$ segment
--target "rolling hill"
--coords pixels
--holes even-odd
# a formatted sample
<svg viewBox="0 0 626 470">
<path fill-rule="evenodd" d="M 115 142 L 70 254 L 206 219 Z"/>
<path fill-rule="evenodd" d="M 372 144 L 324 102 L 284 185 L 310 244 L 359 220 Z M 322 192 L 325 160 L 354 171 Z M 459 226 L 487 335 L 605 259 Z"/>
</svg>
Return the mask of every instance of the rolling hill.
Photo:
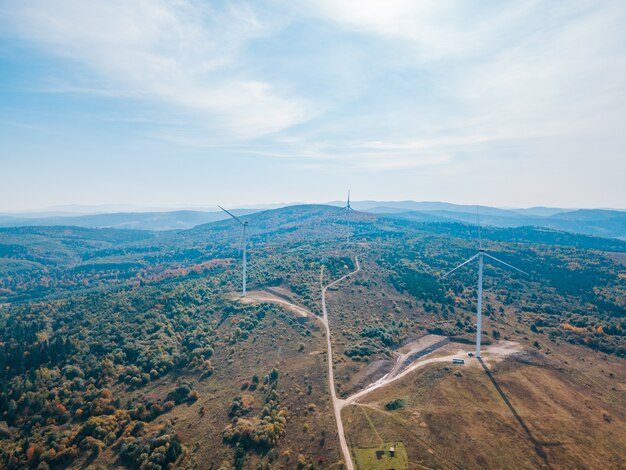
<svg viewBox="0 0 626 470">
<path fill-rule="evenodd" d="M 517 227 L 526 226 L 541 227 L 603 237 L 626 239 L 626 212 L 617 210 L 588 209 L 578 210 L 539 207 L 524 209 L 502 209 L 485 206 L 462 205 L 441 202 L 391 201 L 355 201 L 351 203 L 356 210 L 376 214 L 386 214 L 423 222 L 434 222 L 453 221 L 473 224 L 477 224 L 477 208 L 480 214 L 481 224 L 499 227 Z M 60 216 L 0 214 L 0 227 L 69 225 L 88 228 L 115 228 L 159 231 L 188 229 L 203 224 L 227 219 L 227 215 L 220 211 L 213 212 L 182 210 L 163 212 L 126 212 Z M 246 215 L 261 211 L 261 209 L 234 209 L 235 215 Z M 335 201 L 328 205 L 343 207 L 344 202 Z M 295 204 L 284 207 L 298 206 Z"/>
<path fill-rule="evenodd" d="M 539 468 L 617 468 L 626 457 L 622 430 L 626 424 L 626 270 L 626 241 L 527 227 L 484 227 L 484 248 L 529 273 L 527 278 L 488 263 L 485 270 L 484 368 L 467 354 L 474 337 L 475 269 L 460 270 L 453 278 L 442 280 L 441 275 L 476 250 L 476 227 L 446 219 L 428 222 L 390 214 L 347 213 L 339 207 L 301 204 L 243 217 L 249 221 L 249 299 L 239 302 L 241 263 L 238 247 L 240 228 L 233 220 L 214 221 L 185 230 L 151 231 L 65 227 L 0 228 L 0 465 L 9 468 L 168 468 L 346 468 L 328 384 L 328 360 L 332 367 L 348 447 L 353 460 L 379 466 L 376 452 L 388 452 L 389 442 L 397 447 L 398 468 Z M 401 356 L 408 361 L 396 379 L 357 400 L 352 397 L 392 371 Z M 327 290 L 328 337 L 321 313 L 321 283 L 327 284 L 351 272 L 355 273 Z M 428 337 L 445 338 L 441 348 L 425 353 L 413 346 Z M 451 365 L 450 355 L 465 357 L 465 365 Z"/>
<path fill-rule="evenodd" d="M 73 226 L 89 228 L 110 228 L 148 230 L 158 230 L 158 231 L 190 228 L 201 224 L 227 219 L 228 215 L 221 211 L 211 212 L 182 210 L 180 211 L 156 212 L 128 212 L 93 214 L 85 215 L 45 216 L 30 217 L 10 215 L 0 215 L 0 227 L 29 226 Z M 258 210 L 244 209 L 231 211 L 236 215 L 244 215 L 256 212 Z"/>
</svg>

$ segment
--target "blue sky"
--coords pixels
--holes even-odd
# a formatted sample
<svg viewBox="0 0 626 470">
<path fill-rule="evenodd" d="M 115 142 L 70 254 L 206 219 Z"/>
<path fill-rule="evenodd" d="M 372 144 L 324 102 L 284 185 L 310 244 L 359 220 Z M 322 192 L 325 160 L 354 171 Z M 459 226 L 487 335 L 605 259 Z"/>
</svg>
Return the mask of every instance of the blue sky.
<svg viewBox="0 0 626 470">
<path fill-rule="evenodd" d="M 145 207 L 210 207 L 218 203 L 232 206 L 276 202 L 321 202 L 343 198 L 349 186 L 355 199 L 432 200 L 505 206 L 626 207 L 626 4 L 622 1 L 535 1 L 304 0 L 252 2 L 127 0 L 0 0 L 0 211 L 25 210 L 65 204 L 112 204 Z"/>
</svg>

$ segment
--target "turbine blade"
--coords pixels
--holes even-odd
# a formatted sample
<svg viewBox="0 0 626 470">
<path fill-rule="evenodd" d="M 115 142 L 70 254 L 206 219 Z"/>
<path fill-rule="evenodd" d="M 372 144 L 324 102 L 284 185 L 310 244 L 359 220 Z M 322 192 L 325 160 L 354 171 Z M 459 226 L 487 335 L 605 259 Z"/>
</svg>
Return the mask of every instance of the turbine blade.
<svg viewBox="0 0 626 470">
<path fill-rule="evenodd" d="M 519 272 L 525 275 L 529 275 L 528 273 L 522 270 L 503 261 L 489 254 L 483 252 L 484 255 L 502 264 Z"/>
<path fill-rule="evenodd" d="M 451 274 L 463 266 L 477 258 L 479 254 L 477 253 L 467 260 L 453 269 L 442 276 L 442 278 L 444 278 Z"/>
<path fill-rule="evenodd" d="M 258 218 L 262 215 L 267 213 L 270 210 L 266 210 L 256 213 L 254 213 L 250 218 L 249 216 L 248 222 L 252 222 L 254 220 Z"/>
<path fill-rule="evenodd" d="M 373 214 L 366 211 L 353 209 L 354 208 L 350 207 L 349 210 L 355 213 L 365 217 L 371 220 L 373 220 L 378 216 L 375 214 Z"/>
<path fill-rule="evenodd" d="M 218 206 L 221 210 L 225 212 L 238 222 L 243 225 L 243 223 L 240 218 L 236 216 L 227 210 L 222 207 L 218 205 Z"/>
</svg>

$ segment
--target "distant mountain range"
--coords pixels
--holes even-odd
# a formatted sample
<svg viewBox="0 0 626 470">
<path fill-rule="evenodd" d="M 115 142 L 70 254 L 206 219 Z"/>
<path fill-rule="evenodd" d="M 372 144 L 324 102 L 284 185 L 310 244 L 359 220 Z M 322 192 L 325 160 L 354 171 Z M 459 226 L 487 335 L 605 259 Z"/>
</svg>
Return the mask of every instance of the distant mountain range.
<svg viewBox="0 0 626 470">
<path fill-rule="evenodd" d="M 215 212 L 181 210 L 179 211 L 153 212 L 125 212 L 79 215 L 48 216 L 0 215 L 0 227 L 25 226 L 74 226 L 86 228 L 113 228 L 164 231 L 162 230 L 188 229 L 202 224 L 227 219 L 228 215 L 221 211 Z M 232 211 L 235 215 L 246 215 L 259 211 L 251 209 L 236 209 Z"/>
<path fill-rule="evenodd" d="M 389 201 L 354 201 L 350 204 L 355 210 L 420 222 L 460 222 L 470 224 L 477 224 L 479 217 L 481 225 L 500 227 L 534 226 L 603 237 L 626 239 L 626 211 L 602 209 L 568 209 L 548 207 L 537 207 L 521 209 L 507 209 L 485 206 L 463 205 L 441 202 Z M 92 228 L 117 228 L 160 231 L 187 229 L 203 224 L 219 221 L 229 217 L 221 211 L 176 210 L 156 212 L 118 212 L 81 215 L 12 214 L 0 215 L 0 227 L 23 226 L 48 226 L 59 225 Z M 259 212 L 259 209 L 236 209 L 232 211 L 235 215 L 244 215 Z M 343 206 L 346 202 L 334 201 L 328 205 Z"/>
<path fill-rule="evenodd" d="M 423 212 L 440 211 L 445 211 L 465 213 L 476 215 L 478 210 L 481 215 L 500 215 L 504 216 L 519 215 L 550 216 L 558 213 L 571 211 L 575 209 L 570 209 L 543 207 L 537 207 L 522 209 L 505 209 L 487 206 L 463 205 L 444 202 L 430 201 L 416 202 L 418 201 L 355 201 L 350 204 L 354 209 L 372 212 L 385 213 L 415 211 Z M 345 201 L 334 201 L 328 204 L 342 206 L 346 204 Z"/>
</svg>

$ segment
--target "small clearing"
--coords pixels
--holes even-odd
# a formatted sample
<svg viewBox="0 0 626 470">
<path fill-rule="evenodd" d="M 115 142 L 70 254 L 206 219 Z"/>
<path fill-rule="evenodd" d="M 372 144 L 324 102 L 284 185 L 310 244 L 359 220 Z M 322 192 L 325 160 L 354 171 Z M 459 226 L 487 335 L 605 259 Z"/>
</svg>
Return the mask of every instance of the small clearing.
<svg viewBox="0 0 626 470">
<path fill-rule="evenodd" d="M 305 308 L 297 305 L 273 294 L 266 291 L 252 291 L 247 293 L 246 297 L 240 297 L 238 300 L 243 303 L 247 304 L 254 303 L 271 303 L 279 305 L 301 317 L 313 317 L 319 320 L 319 317 L 316 316 L 311 312 Z"/>
<path fill-rule="evenodd" d="M 384 443 L 377 447 L 367 448 L 353 448 L 357 468 L 371 470 L 399 470 L 408 469 L 408 456 L 403 442 L 390 442 Z"/>
<path fill-rule="evenodd" d="M 444 346 L 416 360 L 401 372 L 393 376 L 390 374 L 380 379 L 365 389 L 358 392 L 339 402 L 340 407 L 343 408 L 359 401 L 360 399 L 374 391 L 404 377 L 411 372 L 428 364 L 438 362 L 451 362 L 455 358 L 461 358 L 465 360 L 465 364 L 459 366 L 481 367 L 476 357 L 469 357 L 468 353 L 472 351 L 473 345 L 464 345 L 464 347 L 460 347 L 456 344 L 449 343 Z M 509 341 L 503 341 L 483 349 L 482 357 L 486 364 L 494 364 L 511 355 L 522 351 L 521 345 L 517 343 Z"/>
</svg>

